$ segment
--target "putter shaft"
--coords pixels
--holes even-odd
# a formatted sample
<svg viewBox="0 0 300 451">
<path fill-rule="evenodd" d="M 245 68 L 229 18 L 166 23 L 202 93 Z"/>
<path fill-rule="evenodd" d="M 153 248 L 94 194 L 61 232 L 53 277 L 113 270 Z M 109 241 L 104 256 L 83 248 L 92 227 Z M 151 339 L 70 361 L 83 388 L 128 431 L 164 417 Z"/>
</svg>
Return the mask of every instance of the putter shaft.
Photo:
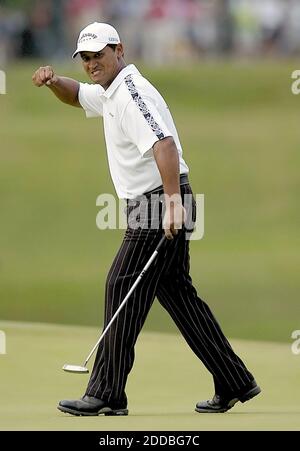
<svg viewBox="0 0 300 451">
<path fill-rule="evenodd" d="M 88 362 L 103 339 L 112 324 L 115 320 L 119 313 L 125 305 L 128 299 L 140 281 L 147 271 L 154 260 L 157 256 L 159 251 L 164 244 L 167 240 L 164 234 L 157 246 L 155 250 L 141 272 L 120 305 L 107 325 L 101 335 L 84 362 L 81 368 L 85 368 Z M 64 365 L 63 370 L 71 372 L 76 372 L 75 370 L 71 371 L 66 368 L 71 367 L 75 368 L 75 365 Z"/>
</svg>

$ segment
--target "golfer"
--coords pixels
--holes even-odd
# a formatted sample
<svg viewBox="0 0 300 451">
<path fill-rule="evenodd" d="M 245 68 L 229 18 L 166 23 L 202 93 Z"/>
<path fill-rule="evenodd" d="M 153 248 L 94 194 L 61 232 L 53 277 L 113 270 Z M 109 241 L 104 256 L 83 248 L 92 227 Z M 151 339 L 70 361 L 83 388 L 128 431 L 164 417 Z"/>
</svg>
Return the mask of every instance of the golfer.
<svg viewBox="0 0 300 451">
<path fill-rule="evenodd" d="M 189 235 L 196 218 L 196 206 L 188 176 L 189 169 L 183 158 L 182 149 L 174 123 L 166 102 L 152 84 L 144 78 L 135 66 L 125 64 L 124 49 L 116 30 L 109 24 L 94 22 L 81 31 L 73 57 L 80 55 L 83 67 L 92 83 L 82 83 L 56 74 L 51 66 L 40 67 L 33 75 L 33 84 L 39 87 L 45 85 L 64 103 L 84 109 L 87 117 L 103 116 L 108 162 L 112 180 L 118 197 L 127 200 L 127 228 L 122 243 L 109 271 L 106 281 L 104 327 L 107 325 L 155 249 L 164 233 L 167 239 L 164 247 L 99 345 L 90 379 L 84 395 L 81 399 L 60 401 L 57 409 L 75 415 L 128 415 L 128 404 L 125 390 L 127 379 L 134 362 L 134 347 L 155 297 L 171 316 L 190 347 L 211 374 L 213 378 L 215 393 L 211 400 L 198 402 L 195 411 L 200 412 L 226 412 L 238 401 L 245 402 L 258 394 L 260 390 L 253 377 L 240 358 L 236 355 L 206 303 L 200 299 L 189 275 Z M 193 200 L 184 205 L 185 198 Z"/>
</svg>

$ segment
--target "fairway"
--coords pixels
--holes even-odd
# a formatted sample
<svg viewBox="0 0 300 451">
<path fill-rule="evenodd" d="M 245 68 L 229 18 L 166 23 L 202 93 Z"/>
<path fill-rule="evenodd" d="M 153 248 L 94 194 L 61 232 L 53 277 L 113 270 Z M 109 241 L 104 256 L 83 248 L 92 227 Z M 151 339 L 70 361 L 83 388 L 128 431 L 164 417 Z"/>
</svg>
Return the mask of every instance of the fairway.
<svg viewBox="0 0 300 451">
<path fill-rule="evenodd" d="M 205 231 L 203 240 L 191 242 L 191 275 L 200 297 L 207 301 L 228 336 L 240 338 L 288 342 L 292 331 L 299 329 L 299 207 L 299 98 L 290 92 L 291 74 L 299 62 L 282 63 L 269 61 L 255 64 L 205 63 L 190 68 L 162 69 L 142 69 L 168 101 L 181 137 L 185 158 L 191 169 L 190 178 L 194 193 L 205 195 Z M 96 204 L 97 196 L 102 193 L 115 194 L 108 171 L 101 119 L 86 120 L 83 111 L 61 104 L 44 88 L 35 88 L 31 81 L 32 71 L 42 63 L 35 61 L 11 66 L 7 72 L 7 95 L 1 97 L 0 120 L 3 145 L 0 150 L 1 166 L 0 186 L 2 207 L 0 243 L 1 254 L 0 317 L 7 320 L 75 324 L 97 326 L 102 320 L 104 287 L 107 273 L 121 242 L 124 230 L 99 230 L 96 226 L 96 216 L 100 209 Z M 156 302 L 145 324 L 145 330 L 175 333 L 176 329 L 160 305 Z M 79 66 L 64 67 L 54 64 L 58 72 L 84 81 L 85 77 Z"/>
<path fill-rule="evenodd" d="M 1 376 L 0 395 L 2 409 L 0 415 L 0 430 L 118 430 L 122 431 L 143 430 L 183 430 L 300 430 L 300 394 L 299 390 L 300 368 L 300 355 L 293 355 L 289 344 L 240 340 L 231 340 L 235 349 L 255 375 L 262 389 L 262 394 L 245 404 L 238 403 L 232 411 L 224 414 L 197 414 L 194 410 L 195 403 L 199 400 L 209 398 L 212 393 L 210 376 L 188 347 L 180 336 L 167 333 L 145 332 L 140 335 L 136 348 L 136 361 L 127 386 L 127 395 L 129 399 L 129 417 L 74 417 L 59 412 L 56 408 L 58 401 L 65 398 L 77 398 L 83 395 L 88 376 L 64 373 L 61 368 L 64 363 L 82 364 L 85 357 L 98 337 L 99 332 L 96 328 L 26 323 L 0 322 L 0 330 L 5 331 L 7 344 L 7 355 L 0 355 L 0 372 Z"/>
</svg>

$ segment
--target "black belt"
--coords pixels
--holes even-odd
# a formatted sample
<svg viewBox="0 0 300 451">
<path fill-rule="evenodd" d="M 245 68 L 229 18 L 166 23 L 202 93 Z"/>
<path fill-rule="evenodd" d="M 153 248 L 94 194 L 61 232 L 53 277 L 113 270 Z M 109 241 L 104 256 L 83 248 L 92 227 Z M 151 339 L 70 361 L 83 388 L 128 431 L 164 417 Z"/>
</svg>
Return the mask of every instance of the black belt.
<svg viewBox="0 0 300 451">
<path fill-rule="evenodd" d="M 180 185 L 190 184 L 189 183 L 188 174 L 186 173 L 182 174 L 180 174 Z M 157 192 L 163 191 L 163 185 L 160 185 L 160 186 L 152 190 L 145 193 L 143 194 L 146 196 L 150 195 Z"/>
</svg>

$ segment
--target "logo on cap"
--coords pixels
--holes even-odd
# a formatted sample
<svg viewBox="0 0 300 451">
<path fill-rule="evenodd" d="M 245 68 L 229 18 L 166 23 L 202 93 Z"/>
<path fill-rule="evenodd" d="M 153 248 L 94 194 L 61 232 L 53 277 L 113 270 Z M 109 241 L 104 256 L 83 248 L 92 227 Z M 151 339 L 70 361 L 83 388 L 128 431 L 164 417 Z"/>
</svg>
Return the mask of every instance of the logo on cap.
<svg viewBox="0 0 300 451">
<path fill-rule="evenodd" d="M 80 43 L 90 40 L 95 39 L 97 39 L 97 35 L 92 33 L 85 33 L 80 37 L 79 42 Z"/>
</svg>

